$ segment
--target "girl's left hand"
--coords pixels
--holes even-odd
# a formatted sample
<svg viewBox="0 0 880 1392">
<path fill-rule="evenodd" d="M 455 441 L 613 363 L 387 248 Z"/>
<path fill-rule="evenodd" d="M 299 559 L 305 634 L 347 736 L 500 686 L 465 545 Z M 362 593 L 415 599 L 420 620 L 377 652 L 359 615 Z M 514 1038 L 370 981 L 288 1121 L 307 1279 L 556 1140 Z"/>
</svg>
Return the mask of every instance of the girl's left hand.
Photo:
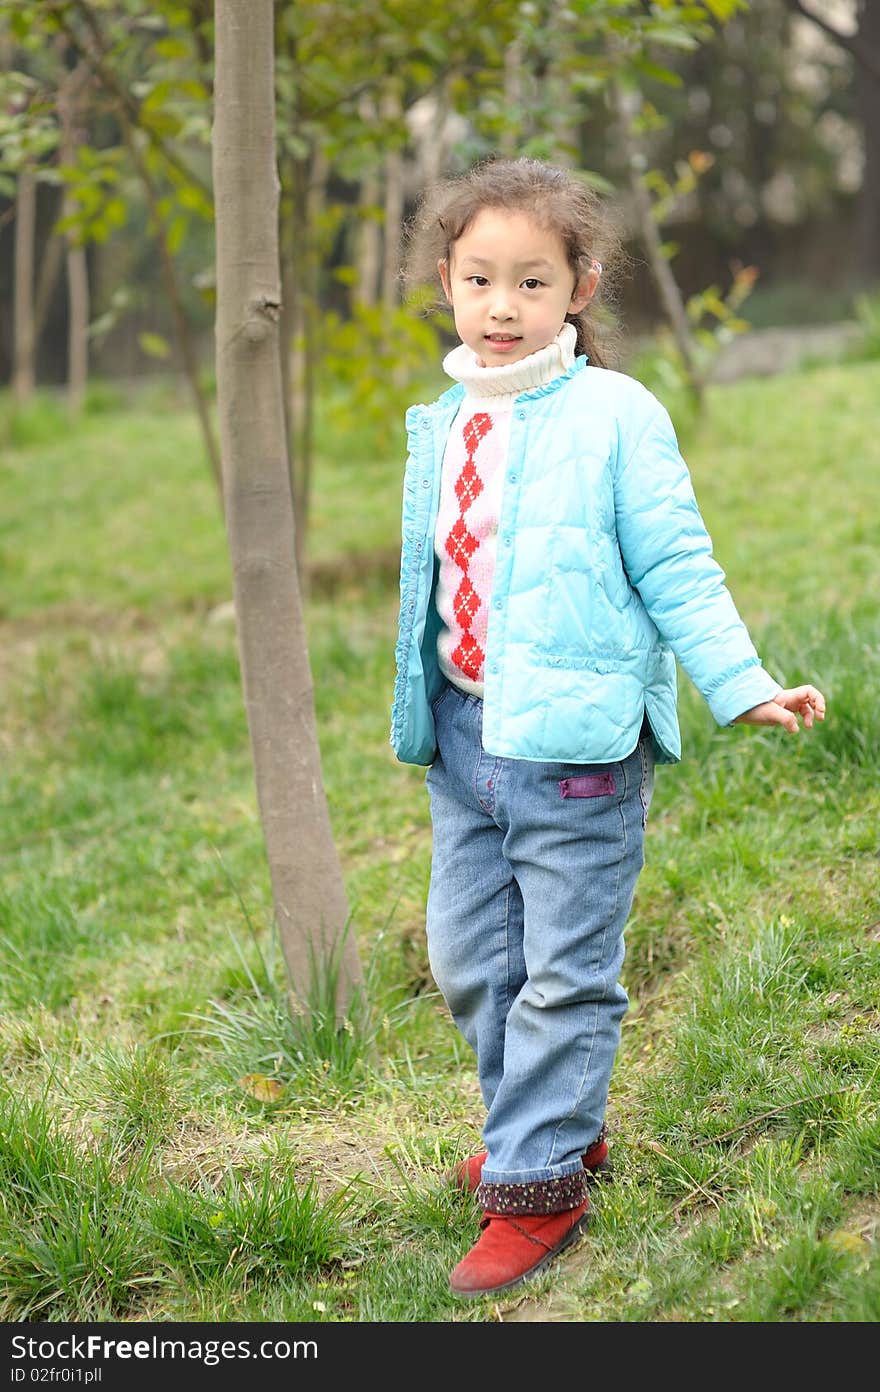
<svg viewBox="0 0 880 1392">
<path fill-rule="evenodd" d="M 826 705 L 824 696 L 813 685 L 805 685 L 787 690 L 780 690 L 772 700 L 756 705 L 735 718 L 734 723 L 746 723 L 758 725 L 781 725 L 791 733 L 799 733 L 798 715 L 802 717 L 805 728 L 811 728 L 816 720 L 824 720 Z"/>
</svg>

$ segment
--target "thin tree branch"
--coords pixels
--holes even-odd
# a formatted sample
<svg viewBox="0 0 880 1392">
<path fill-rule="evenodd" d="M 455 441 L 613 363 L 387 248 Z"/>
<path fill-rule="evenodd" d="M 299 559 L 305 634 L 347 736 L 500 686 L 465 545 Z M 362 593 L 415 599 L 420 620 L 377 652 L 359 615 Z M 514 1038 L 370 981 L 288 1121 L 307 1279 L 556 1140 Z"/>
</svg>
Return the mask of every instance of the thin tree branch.
<svg viewBox="0 0 880 1392">
<path fill-rule="evenodd" d="M 787 7 L 791 12 L 812 22 L 839 46 L 849 53 L 852 58 L 871 76 L 880 83 L 880 54 L 863 41 L 858 32 L 852 35 L 844 33 L 837 29 L 824 17 L 814 13 L 800 0 L 785 0 Z"/>
<path fill-rule="evenodd" d="M 119 118 L 125 143 L 144 188 L 149 208 L 155 224 L 161 269 L 177 331 L 178 343 L 182 355 L 184 371 L 191 389 L 207 455 L 219 497 L 223 501 L 222 475 L 220 454 L 206 400 L 199 382 L 198 364 L 192 342 L 190 327 L 181 298 L 172 254 L 169 248 L 164 219 L 159 208 L 160 198 L 152 174 L 135 137 L 141 127 L 138 107 L 104 62 L 106 51 L 101 30 L 95 18 L 80 0 L 73 0 L 77 10 L 85 19 L 98 50 L 97 55 L 83 45 L 62 9 L 53 6 L 53 13 L 76 51 L 86 59 L 105 88 L 118 103 L 116 113 Z M 160 141 L 159 146 L 163 154 L 167 154 Z"/>
<path fill-rule="evenodd" d="M 96 16 L 83 0 L 73 0 L 76 9 L 88 27 L 94 43 L 94 48 L 83 41 L 69 21 L 63 8 L 56 5 L 51 6 L 51 12 L 77 53 L 88 62 L 96 75 L 121 108 L 131 125 L 143 132 L 149 141 L 170 167 L 176 170 L 187 182 L 196 187 L 211 201 L 212 189 L 179 158 L 153 129 L 142 124 L 140 107 L 131 94 L 117 78 L 105 61 L 108 47 Z"/>
</svg>

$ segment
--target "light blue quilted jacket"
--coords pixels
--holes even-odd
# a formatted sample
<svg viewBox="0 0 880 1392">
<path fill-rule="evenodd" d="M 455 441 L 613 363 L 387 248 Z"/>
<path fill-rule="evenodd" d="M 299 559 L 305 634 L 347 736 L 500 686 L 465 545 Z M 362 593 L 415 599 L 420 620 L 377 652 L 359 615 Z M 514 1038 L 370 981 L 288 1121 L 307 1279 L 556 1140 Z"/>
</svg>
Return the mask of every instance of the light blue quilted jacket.
<svg viewBox="0 0 880 1392">
<path fill-rule="evenodd" d="M 661 762 L 676 762 L 681 756 L 676 684 L 676 657 L 722 726 L 779 691 L 779 684 L 764 670 L 715 560 L 668 413 L 644 386 L 622 373 L 592 367 L 580 356 L 566 373 L 517 397 L 514 405 L 497 540 L 496 566 L 489 613 L 484 687 L 483 744 L 487 753 L 529 760 L 589 763 L 618 761 L 632 753 L 646 712 Z M 439 621 L 434 602 L 437 569 L 433 544 L 445 443 L 465 391 L 458 383 L 431 405 L 415 405 L 407 411 L 408 453 L 404 479 L 397 671 L 391 720 L 391 743 L 400 761 L 428 766 L 436 751 L 431 703 L 445 684 L 435 653 Z"/>
</svg>

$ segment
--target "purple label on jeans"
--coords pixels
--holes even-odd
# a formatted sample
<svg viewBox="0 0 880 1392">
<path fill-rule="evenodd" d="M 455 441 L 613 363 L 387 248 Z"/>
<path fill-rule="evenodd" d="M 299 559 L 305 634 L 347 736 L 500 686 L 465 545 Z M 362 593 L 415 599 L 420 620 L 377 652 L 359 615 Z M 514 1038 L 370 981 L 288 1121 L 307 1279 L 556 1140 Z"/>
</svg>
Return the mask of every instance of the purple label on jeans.
<svg viewBox="0 0 880 1392">
<path fill-rule="evenodd" d="M 587 798 L 615 794 L 615 784 L 613 772 L 606 773 L 582 775 L 563 779 L 559 782 L 560 791 L 563 798 Z"/>
</svg>

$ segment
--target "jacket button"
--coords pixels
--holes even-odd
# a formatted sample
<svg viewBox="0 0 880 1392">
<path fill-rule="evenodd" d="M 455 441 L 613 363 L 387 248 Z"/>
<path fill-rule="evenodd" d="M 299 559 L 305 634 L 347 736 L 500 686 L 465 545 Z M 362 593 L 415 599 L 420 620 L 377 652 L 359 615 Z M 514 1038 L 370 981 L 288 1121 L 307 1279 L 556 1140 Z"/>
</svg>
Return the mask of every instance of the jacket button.
<svg viewBox="0 0 880 1392">
<path fill-rule="evenodd" d="M 525 419 L 526 415 L 525 410 L 520 409 L 517 413 L 519 419 Z"/>
</svg>

